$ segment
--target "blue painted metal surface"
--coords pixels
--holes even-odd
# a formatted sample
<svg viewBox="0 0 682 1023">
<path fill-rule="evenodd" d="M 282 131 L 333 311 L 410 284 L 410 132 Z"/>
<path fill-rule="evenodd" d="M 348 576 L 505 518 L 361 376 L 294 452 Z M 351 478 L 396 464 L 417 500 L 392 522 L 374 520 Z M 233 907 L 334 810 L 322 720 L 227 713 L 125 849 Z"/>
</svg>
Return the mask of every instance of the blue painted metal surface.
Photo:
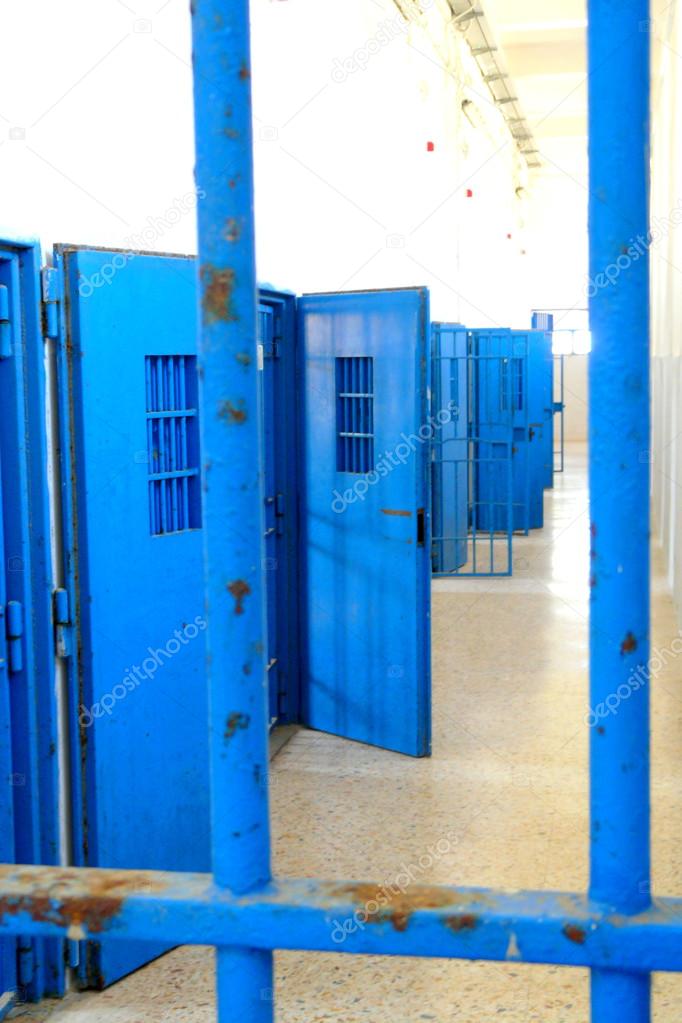
<svg viewBox="0 0 682 1023">
<path fill-rule="evenodd" d="M 66 395 L 64 437 L 61 447 L 63 484 L 70 490 L 67 545 L 73 602 L 70 614 L 76 631 L 68 663 L 74 757 L 73 854 L 77 865 L 163 869 L 210 869 L 206 684 L 204 678 L 205 628 L 201 574 L 202 538 L 197 510 L 200 502 L 197 402 L 195 267 L 192 259 L 67 249 L 61 252 L 67 315 L 62 338 L 61 392 Z M 92 943 L 80 949 L 80 983 L 102 988 L 161 951 L 132 941 L 125 946 Z"/>
<path fill-rule="evenodd" d="M 11 773 L 4 776 L 9 787 L 14 820 L 14 854 L 18 863 L 59 863 L 58 783 L 57 772 L 57 712 L 54 679 L 55 672 L 51 616 L 51 577 L 45 423 L 45 384 L 43 343 L 40 314 L 40 251 L 37 242 L 0 241 L 0 285 L 2 289 L 2 351 L 0 359 L 0 458 L 3 472 L 2 509 L 4 541 L 5 593 L 3 624 L 6 640 L 6 664 L 0 677 L 9 699 L 11 742 Z M 64 990 L 62 942 L 35 942 L 19 939 L 18 978 L 21 996 L 32 1000 Z"/>
<path fill-rule="evenodd" d="M 430 752 L 430 445 L 435 426 L 429 422 L 428 390 L 430 357 L 428 292 L 417 289 L 304 296 L 299 301 L 300 344 L 304 378 L 305 430 L 301 443 L 303 468 L 301 501 L 304 651 L 302 668 L 303 720 L 312 727 L 418 757 Z"/>
<path fill-rule="evenodd" d="M 0 778 L 0 855 L 5 864 L 15 860 L 15 836 L 14 831 L 12 742 L 10 708 L 10 684 L 5 619 L 5 609 L 7 602 L 7 592 L 5 580 L 7 559 L 7 553 L 4 542 L 3 515 L 0 514 Z M 14 936 L 0 938 L 0 1019 L 4 1018 L 13 1006 L 17 992 L 16 960 L 17 956 L 17 942 Z M 4 502 L 2 498 L 3 492 L 2 461 L 0 456 L 0 509 Z"/>
<path fill-rule="evenodd" d="M 264 555 L 256 351 L 256 292 L 253 265 L 252 193 L 247 4 L 201 3 L 194 15 L 199 182 L 207 192 L 200 214 L 203 327 L 202 452 L 210 467 L 204 499 L 206 588 L 208 603 L 214 870 L 213 877 L 77 871 L 71 881 L 62 869 L 0 869 L 0 926 L 6 934 L 57 935 L 81 927 L 86 937 L 202 942 L 218 945 L 218 1011 L 221 1022 L 272 1023 L 272 947 L 555 963 L 592 967 L 592 1018 L 598 1022 L 643 1023 L 650 1018 L 649 972 L 682 969 L 682 905 L 679 899 L 650 899 L 648 686 L 635 689 L 603 729 L 591 729 L 591 897 L 541 892 L 506 893 L 411 886 L 396 906 L 379 901 L 382 885 L 294 880 L 270 884 L 267 781 L 267 687 L 263 653 L 267 635 L 262 559 Z M 649 658 L 648 499 L 648 429 L 648 280 L 646 259 L 642 257 L 593 298 L 591 316 L 595 342 L 591 368 L 590 475 L 592 508 L 591 701 L 602 702 Z M 648 88 L 648 4 L 639 0 L 590 0 L 591 274 L 617 259 L 633 230 L 647 234 Z M 618 427 L 605 429 L 598 412 L 605 403 L 615 412 Z M 342 946 L 333 938 L 335 921 L 351 921 Z M 226 401 L 244 415 L 225 417 Z M 225 588 L 235 600 L 224 608 Z M 224 188 L 225 174 L 235 187 Z"/>
<path fill-rule="evenodd" d="M 263 430 L 265 525 L 265 569 L 268 633 L 269 718 L 271 725 L 300 721 L 300 666 L 298 596 L 298 446 L 299 430 L 297 394 L 296 300 L 294 296 L 261 287 L 259 291 L 258 318 L 258 359 Z"/>
<path fill-rule="evenodd" d="M 469 517 L 469 414 L 468 386 L 469 372 L 467 331 L 464 326 L 456 324 L 433 323 L 431 341 L 431 416 L 438 420 L 438 428 L 434 432 L 431 449 L 432 455 L 432 566 L 434 574 L 455 572 L 466 565 L 468 557 Z"/>
<path fill-rule="evenodd" d="M 207 693 L 204 674 L 206 624 L 203 608 L 196 357 L 196 271 L 191 258 L 65 248 L 57 260 L 67 297 L 60 349 L 60 393 L 62 397 L 62 468 L 67 576 L 59 616 L 67 633 L 73 618 L 77 635 L 67 638 L 72 730 L 76 753 L 72 762 L 75 861 L 81 865 L 205 870 L 209 865 Z M 288 394 L 295 382 L 294 299 L 268 290 L 261 295 L 262 316 L 268 318 L 272 351 L 259 363 L 266 431 L 268 479 L 265 508 L 274 533 L 264 563 L 270 607 L 280 609 L 267 642 L 273 724 L 279 717 L 280 696 L 287 698 L 291 720 L 298 714 L 298 662 L 295 587 L 295 431 Z M 80 949 L 78 969 L 81 984 L 103 988 L 164 949 L 133 943 L 123 947 L 92 943 Z M 125 324 L 126 346 L 118 344 L 119 324 Z M 131 596 L 131 576 L 124 566 L 134 565 L 134 600 Z M 241 413 L 235 406 L 224 413 L 238 420 Z M 73 617 L 68 611 L 68 592 L 73 593 Z"/>
<path fill-rule="evenodd" d="M 54 934 L 71 925 L 122 942 L 133 932 L 153 942 L 163 935 L 178 943 L 248 946 L 268 951 L 275 948 L 358 954 L 478 959 L 511 963 L 543 963 L 630 971 L 642 975 L 651 970 L 682 971 L 682 898 L 657 899 L 654 905 L 640 913 L 622 915 L 613 912 L 612 904 L 594 901 L 582 894 L 534 890 L 509 893 L 486 889 L 412 884 L 403 892 L 391 892 L 382 882 L 283 878 L 242 895 L 219 889 L 211 876 L 147 872 L 83 871 L 73 880 L 74 871 L 17 870 L 0 867 L 0 888 L 5 899 L 0 928 L 22 927 L 36 934 Z M 229 1011 L 221 1018 L 232 1023 Z"/>
<path fill-rule="evenodd" d="M 632 678 L 649 666 L 650 515 L 649 510 L 649 265 L 646 247 L 610 284 L 592 289 L 590 320 L 593 342 L 589 371 L 589 426 L 592 559 L 590 618 L 591 708 L 624 689 L 629 695 L 602 726 L 590 730 L 591 781 L 591 896 L 612 903 L 615 911 L 625 915 L 646 910 L 650 903 L 649 731 L 649 685 L 635 686 Z M 634 237 L 648 238 L 649 111 L 649 4 L 644 0 L 589 0 L 590 141 L 590 278 L 596 282 L 609 266 L 617 266 Z M 650 1018 L 650 977 L 595 969 L 592 975 L 592 1019 L 642 1023 Z M 608 425 L 599 411 L 609 408 Z"/>
<path fill-rule="evenodd" d="M 532 329 L 545 332 L 545 351 L 544 355 L 547 375 L 546 381 L 543 386 L 544 394 L 543 415 L 544 423 L 543 433 L 544 453 L 544 486 L 551 489 L 554 484 L 554 416 L 556 411 L 554 405 L 554 360 L 552 348 L 552 334 L 554 323 L 554 316 L 547 312 L 533 312 L 531 320 Z"/>
<path fill-rule="evenodd" d="M 248 2 L 204 0 L 193 8 L 193 49 L 197 187 L 204 194 L 198 208 L 200 307 L 199 356 L 201 373 L 202 457 L 207 477 L 203 497 L 204 533 L 204 581 L 208 636 L 207 678 L 209 686 L 213 871 L 216 884 L 241 894 L 268 882 L 271 875 L 268 792 L 268 698 L 266 672 L 267 617 L 265 603 L 262 445 L 257 360 L 257 302 L 255 268 L 250 42 Z M 217 957 L 218 1014 L 221 1020 L 237 1019 L 244 1023 L 272 1023 L 275 1003 L 263 994 L 274 990 L 273 959 L 271 950 L 218 946 Z"/>
<path fill-rule="evenodd" d="M 510 575 L 512 570 L 512 512 L 513 490 L 512 465 L 511 337 L 509 330 L 472 332 L 460 327 L 434 325 L 433 411 L 448 403 L 440 400 L 440 395 L 456 386 L 456 402 L 465 410 L 465 416 L 439 429 L 433 442 L 434 570 L 437 575 L 480 576 Z"/>
</svg>

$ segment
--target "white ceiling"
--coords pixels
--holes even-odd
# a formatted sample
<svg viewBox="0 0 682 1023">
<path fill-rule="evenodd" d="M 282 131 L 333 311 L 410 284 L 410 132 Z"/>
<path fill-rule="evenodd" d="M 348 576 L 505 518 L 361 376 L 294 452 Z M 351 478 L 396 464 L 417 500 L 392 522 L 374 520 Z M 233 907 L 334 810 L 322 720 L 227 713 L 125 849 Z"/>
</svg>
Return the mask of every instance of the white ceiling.
<svg viewBox="0 0 682 1023">
<path fill-rule="evenodd" d="M 584 179 L 586 172 L 587 126 L 586 8 L 584 0 L 486 0 L 485 9 L 504 55 L 518 95 L 534 136 L 545 173 L 567 173 Z"/>
</svg>

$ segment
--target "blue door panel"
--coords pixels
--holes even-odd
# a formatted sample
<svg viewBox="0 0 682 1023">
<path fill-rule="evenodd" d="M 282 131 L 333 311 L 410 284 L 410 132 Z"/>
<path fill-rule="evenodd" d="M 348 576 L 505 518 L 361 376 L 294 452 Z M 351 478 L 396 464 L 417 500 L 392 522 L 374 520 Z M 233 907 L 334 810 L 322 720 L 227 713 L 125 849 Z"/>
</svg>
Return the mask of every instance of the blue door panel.
<svg viewBox="0 0 682 1023">
<path fill-rule="evenodd" d="M 65 251 L 69 391 L 75 456 L 72 502 L 77 642 L 74 646 L 72 683 L 77 689 L 77 723 L 82 761 L 81 806 L 76 808 L 76 860 L 79 865 L 209 871 L 207 697 L 203 667 L 205 657 L 202 579 L 200 473 L 195 346 L 195 267 L 191 259 L 143 256 L 125 260 L 110 280 L 111 252 Z M 101 988 L 165 949 L 161 945 L 90 942 L 81 952 L 81 982 Z"/>
<path fill-rule="evenodd" d="M 17 862 L 55 864 L 59 863 L 59 836 L 55 670 L 51 617 L 51 560 L 49 535 L 45 414 L 44 354 L 40 307 L 40 254 L 38 244 L 4 241 L 0 245 L 0 445 L 3 479 L 1 510 L 5 568 L 3 625 L 8 639 L 4 669 L 0 671 L 11 737 L 11 771 L 6 777 L 14 822 L 14 855 Z M 62 941 L 35 941 L 19 939 L 18 980 L 21 996 L 34 1001 L 46 994 L 61 994 L 64 981 Z M 4 734 L 6 760 L 8 731 Z"/>
<path fill-rule="evenodd" d="M 429 381 L 428 294 L 423 288 L 396 291 L 314 295 L 298 300 L 304 398 L 304 434 L 302 444 L 303 603 L 305 648 L 302 673 L 304 719 L 311 727 L 418 757 L 430 751 L 430 560 L 428 388 Z"/>
<path fill-rule="evenodd" d="M 68 312 L 62 325 L 59 391 L 64 480 L 63 509 L 67 573 L 77 633 L 69 660 L 72 728 L 78 737 L 71 766 L 75 854 L 78 865 L 201 871 L 210 870 L 207 708 L 203 603 L 203 574 L 196 352 L 196 266 L 192 258 L 66 249 L 57 252 Z M 273 688 L 286 680 L 289 715 L 297 715 L 298 678 L 295 636 L 276 646 L 285 629 L 298 629 L 292 611 L 279 605 L 293 591 L 291 553 L 297 494 L 288 473 L 295 459 L 293 402 L 282 414 L 281 383 L 286 370 L 295 371 L 293 298 L 268 291 L 261 296 L 262 332 L 280 347 L 263 358 L 262 401 L 270 450 L 265 460 L 272 534 L 269 577 L 272 630 L 268 650 Z M 89 942 L 80 949 L 79 975 L 82 986 L 104 987 L 167 949 L 141 942 Z M 272 700 L 273 716 L 277 718 L 279 695 L 275 689 Z M 226 589 L 226 611 L 235 601 Z"/>
<path fill-rule="evenodd" d="M 465 326 L 435 322 L 432 326 L 432 374 L 431 416 L 436 419 L 441 413 L 443 421 L 435 431 L 432 446 L 432 546 L 433 566 L 434 572 L 452 572 L 467 563 L 469 481 L 468 476 L 468 375 L 467 358 L 468 336 Z"/>
<path fill-rule="evenodd" d="M 527 347 L 528 437 L 529 483 L 529 528 L 542 528 L 544 518 L 543 513 L 544 493 L 547 477 L 546 461 L 547 457 L 548 441 L 552 444 L 551 435 L 551 416 L 548 421 L 549 407 L 547 358 L 548 352 L 546 331 L 533 330 L 526 332 L 513 332 L 518 343 L 524 339 Z"/>
</svg>

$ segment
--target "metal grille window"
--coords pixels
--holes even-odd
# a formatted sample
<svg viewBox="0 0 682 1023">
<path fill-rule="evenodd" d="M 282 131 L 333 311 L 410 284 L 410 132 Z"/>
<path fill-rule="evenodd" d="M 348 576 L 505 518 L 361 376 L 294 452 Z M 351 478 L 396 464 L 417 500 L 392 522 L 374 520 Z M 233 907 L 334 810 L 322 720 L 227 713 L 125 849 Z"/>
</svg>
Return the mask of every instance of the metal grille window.
<svg viewBox="0 0 682 1023">
<path fill-rule="evenodd" d="M 154 536 L 197 528 L 201 526 L 198 425 L 198 398 L 196 356 L 147 356 L 145 360 L 150 531 Z"/>
<path fill-rule="evenodd" d="M 337 451 L 337 471 L 358 474 L 366 474 L 374 468 L 374 426 L 373 357 L 336 357 Z"/>
</svg>

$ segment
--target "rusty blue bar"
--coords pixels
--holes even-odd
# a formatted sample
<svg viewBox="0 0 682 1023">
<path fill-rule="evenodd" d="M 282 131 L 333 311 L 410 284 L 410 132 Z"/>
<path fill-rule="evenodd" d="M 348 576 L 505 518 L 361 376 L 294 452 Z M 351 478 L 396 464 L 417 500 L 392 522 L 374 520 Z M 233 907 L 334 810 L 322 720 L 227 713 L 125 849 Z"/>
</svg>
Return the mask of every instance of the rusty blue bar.
<svg viewBox="0 0 682 1023">
<path fill-rule="evenodd" d="M 249 12 L 247 0 L 195 0 L 193 11 L 196 177 L 198 193 L 200 333 L 199 354 L 205 571 L 210 707 L 213 866 L 216 884 L 241 894 L 269 881 L 270 855 L 268 801 L 266 637 L 263 589 L 263 515 L 261 449 L 257 380 L 255 246 L 254 241 Z M 218 950 L 218 1019 L 238 1019 L 242 1023 L 268 1023 L 272 1018 L 272 953 L 246 947 Z"/>
<path fill-rule="evenodd" d="M 237 947 L 294 949 L 361 954 L 378 954 L 557 964 L 625 971 L 622 975 L 682 969 L 682 899 L 662 898 L 639 914 L 623 915 L 583 895 L 546 891 L 507 892 L 414 884 L 404 891 L 376 882 L 281 879 L 242 896 L 217 887 L 210 875 L 155 872 L 8 866 L 0 869 L 0 936 L 7 931 L 46 936 L 62 933 L 72 936 L 127 940 L 132 936 L 149 940 Z M 246 1004 L 255 992 L 247 955 L 226 953 L 225 974 L 232 974 L 231 998 Z"/>
<path fill-rule="evenodd" d="M 646 911 L 650 904 L 649 726 L 649 366 L 648 187 L 649 139 L 649 5 L 647 0 L 589 0 L 590 316 L 593 344 L 590 360 L 589 426 L 591 517 L 591 608 L 590 615 L 591 897 L 625 916 Z M 598 969 L 592 973 L 592 1019 L 597 1022 L 642 1023 L 650 1019 L 650 979 L 647 974 Z"/>
</svg>

